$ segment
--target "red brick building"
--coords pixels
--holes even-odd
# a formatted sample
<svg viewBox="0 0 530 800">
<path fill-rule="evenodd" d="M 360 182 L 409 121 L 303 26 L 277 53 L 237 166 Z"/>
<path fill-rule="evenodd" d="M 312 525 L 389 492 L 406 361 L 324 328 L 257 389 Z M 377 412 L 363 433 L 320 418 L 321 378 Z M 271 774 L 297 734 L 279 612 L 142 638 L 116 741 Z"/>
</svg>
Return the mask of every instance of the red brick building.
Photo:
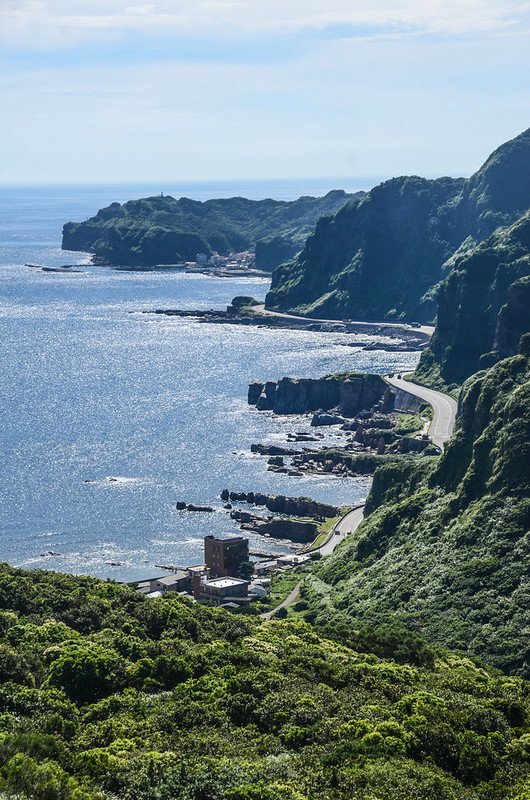
<svg viewBox="0 0 530 800">
<path fill-rule="evenodd" d="M 241 537 L 234 537 L 227 539 L 219 539 L 211 535 L 205 537 L 204 542 L 205 565 L 211 577 L 225 577 L 230 576 L 234 577 L 238 576 L 240 564 L 249 561 L 249 556 L 248 539 Z"/>
</svg>

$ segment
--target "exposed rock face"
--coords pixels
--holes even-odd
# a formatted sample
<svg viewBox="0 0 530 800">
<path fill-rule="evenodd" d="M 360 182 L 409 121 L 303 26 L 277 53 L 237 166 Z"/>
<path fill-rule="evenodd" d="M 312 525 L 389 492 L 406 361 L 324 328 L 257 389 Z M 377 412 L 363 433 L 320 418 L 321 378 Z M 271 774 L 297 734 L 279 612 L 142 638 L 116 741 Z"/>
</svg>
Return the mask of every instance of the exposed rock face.
<svg viewBox="0 0 530 800">
<path fill-rule="evenodd" d="M 345 423 L 346 419 L 340 415 L 336 415 L 327 413 L 318 413 L 313 415 L 311 422 L 311 427 L 331 426 L 340 425 Z"/>
<path fill-rule="evenodd" d="M 269 410 L 273 409 L 276 390 L 276 382 L 269 381 L 265 383 L 263 390 L 256 403 L 256 408 L 261 411 Z"/>
<path fill-rule="evenodd" d="M 497 324 L 493 349 L 502 358 L 517 352 L 522 337 L 530 328 L 530 274 L 515 281 L 509 287 L 507 292 L 506 303 L 500 310 L 497 319 Z M 529 273 L 530 271 L 530 246 L 529 248 Z"/>
<path fill-rule="evenodd" d="M 501 229 L 483 243 L 457 255 L 451 262 L 452 271 L 442 285 L 439 292 L 437 325 L 429 347 L 423 352 L 417 372 L 420 377 L 435 380 L 438 375 L 447 384 L 459 383 L 482 367 L 486 367 L 503 357 L 515 354 L 522 335 L 530 329 L 530 212 L 508 228 Z"/>
<path fill-rule="evenodd" d="M 234 492 L 226 489 L 220 494 L 223 501 L 230 500 L 234 502 L 245 502 L 253 505 L 264 506 L 272 512 L 295 516 L 310 517 L 335 517 L 339 512 L 339 508 L 331 505 L 320 503 L 309 498 L 303 497 L 292 497 L 269 495 L 256 492 Z"/>
<path fill-rule="evenodd" d="M 258 410 L 272 410 L 277 414 L 302 414 L 310 412 L 338 409 L 339 414 L 344 417 L 350 417 L 362 410 L 371 409 L 389 395 L 387 383 L 378 375 L 357 375 L 352 373 L 344 376 L 332 376 L 319 379 L 300 379 L 285 377 L 274 383 L 259 384 L 253 383 L 249 389 L 248 400 L 250 404 L 255 404 Z M 258 388 L 262 389 L 258 396 Z"/>
<path fill-rule="evenodd" d="M 313 522 L 303 522 L 295 520 L 278 518 L 272 518 L 266 519 L 246 511 L 234 510 L 230 514 L 231 518 L 239 522 L 243 530 L 252 531 L 263 535 L 266 534 L 275 538 L 286 539 L 300 543 L 310 543 L 316 538 L 318 531 L 318 525 Z"/>
<path fill-rule="evenodd" d="M 284 377 L 275 384 L 274 389 L 273 409 L 275 414 L 301 414 L 320 409 L 326 410 L 337 406 L 339 401 L 340 383 L 337 379 L 300 379 Z"/>
<path fill-rule="evenodd" d="M 253 382 L 249 385 L 248 396 L 248 403 L 251 405 L 256 405 L 260 396 L 262 393 L 264 388 L 264 384 L 259 382 Z"/>
<path fill-rule="evenodd" d="M 334 215 L 321 219 L 298 257 L 282 265 L 275 271 L 266 303 L 268 308 L 284 311 L 292 310 L 315 317 L 383 320 L 404 318 L 427 321 L 435 317 L 436 309 L 432 289 L 444 276 L 444 263 L 468 237 L 481 242 L 499 226 L 511 224 L 530 207 L 530 129 L 494 151 L 480 169 L 469 180 L 446 178 L 428 180 L 416 177 L 395 178 L 374 188 L 361 200 L 350 202 Z"/>
<path fill-rule="evenodd" d="M 422 404 L 424 404 L 422 400 L 416 396 L 399 388 L 397 389 L 393 388 L 392 392 L 394 396 L 393 406 L 393 410 L 400 412 L 411 413 L 417 413 L 421 408 Z"/>
</svg>

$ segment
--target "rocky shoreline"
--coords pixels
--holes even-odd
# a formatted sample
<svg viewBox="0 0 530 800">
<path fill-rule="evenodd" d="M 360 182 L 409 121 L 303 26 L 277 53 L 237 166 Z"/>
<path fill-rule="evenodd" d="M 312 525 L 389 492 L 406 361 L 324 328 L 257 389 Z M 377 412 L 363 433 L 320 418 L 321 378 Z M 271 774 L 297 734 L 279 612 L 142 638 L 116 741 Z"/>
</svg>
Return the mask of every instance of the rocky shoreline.
<svg viewBox="0 0 530 800">
<path fill-rule="evenodd" d="M 285 444 L 253 443 L 250 448 L 253 454 L 267 457 L 267 471 L 295 477 L 311 475 L 334 475 L 341 478 L 369 478 L 381 464 L 403 453 L 430 454 L 428 438 L 415 432 L 411 436 L 399 428 L 398 412 L 402 411 L 419 416 L 422 404 L 416 397 L 395 389 L 380 375 L 349 372 L 315 379 L 283 377 L 277 381 L 254 381 L 249 386 L 247 400 L 257 411 L 283 415 L 310 415 L 310 431 L 287 432 Z M 353 335 L 349 346 L 397 351 L 419 350 L 428 342 L 428 335 L 424 332 L 392 325 L 312 320 L 307 318 L 267 314 L 255 309 L 259 304 L 253 298 L 241 296 L 234 299 L 226 311 L 206 310 L 157 309 L 151 313 L 168 317 L 187 318 L 203 323 L 244 325 Z M 237 492 L 226 489 L 221 494 L 225 510 L 241 530 L 291 542 L 292 547 L 310 543 L 317 537 L 322 520 L 339 516 L 341 509 L 303 497 L 298 498 L 263 494 L 259 492 Z M 248 510 L 233 507 L 234 503 L 265 507 L 270 514 L 264 517 Z M 177 510 L 212 512 L 212 507 L 191 505 L 179 500 Z M 331 437 L 322 431 L 331 428 L 338 432 Z M 337 438 L 343 439 L 340 444 L 329 444 Z"/>
<path fill-rule="evenodd" d="M 326 475 L 341 478 L 371 478 L 377 468 L 406 454 L 416 458 L 438 454 L 426 433 L 430 420 L 424 405 L 418 397 L 391 385 L 381 375 L 347 372 L 315 379 L 283 377 L 277 381 L 254 381 L 249 386 L 247 400 L 257 411 L 281 415 L 308 415 L 311 431 L 300 430 L 286 433 L 285 444 L 253 442 L 250 449 L 254 455 L 267 457 L 267 471 L 295 477 Z M 293 548 L 312 542 L 317 538 L 322 521 L 339 515 L 342 509 L 304 497 L 290 497 L 253 492 L 238 492 L 225 489 L 219 494 L 224 504 L 223 508 L 242 530 L 290 542 Z M 212 506 L 197 506 L 179 501 L 176 506 L 179 511 L 213 512 Z M 271 515 L 263 516 L 244 509 L 233 507 L 236 503 L 265 507 Z M 331 436 L 322 431 L 330 428 L 337 432 Z M 337 438 L 342 439 L 340 443 L 329 444 Z"/>
<path fill-rule="evenodd" d="M 439 450 L 431 444 L 426 432 L 430 421 L 424 406 L 418 398 L 388 384 L 380 375 L 345 373 L 318 379 L 301 379 L 284 377 L 278 381 L 252 382 L 249 386 L 248 403 L 259 411 L 282 415 L 311 415 L 310 427 L 316 430 L 313 435 L 302 431 L 295 434 L 288 434 L 286 446 L 255 443 L 251 446 L 251 452 L 268 457 L 268 470 L 293 476 L 313 474 L 332 474 L 343 477 L 358 477 L 372 475 L 379 465 L 402 454 L 436 455 Z M 322 428 L 335 428 L 344 439 L 340 445 L 324 445 Z M 299 448 L 292 445 L 308 443 L 308 447 Z"/>
<path fill-rule="evenodd" d="M 201 323 L 240 325 L 292 330 L 304 330 L 315 332 L 337 333 L 361 336 L 369 336 L 377 341 L 367 342 L 363 340 L 351 342 L 350 346 L 370 350 L 384 350 L 392 352 L 414 352 L 424 349 L 429 339 L 427 335 L 414 329 L 398 328 L 394 325 L 339 321 L 318 321 L 303 317 L 299 318 L 276 316 L 228 306 L 227 311 L 211 310 L 156 309 L 152 311 L 143 311 L 142 313 L 181 318 L 189 318 Z"/>
</svg>

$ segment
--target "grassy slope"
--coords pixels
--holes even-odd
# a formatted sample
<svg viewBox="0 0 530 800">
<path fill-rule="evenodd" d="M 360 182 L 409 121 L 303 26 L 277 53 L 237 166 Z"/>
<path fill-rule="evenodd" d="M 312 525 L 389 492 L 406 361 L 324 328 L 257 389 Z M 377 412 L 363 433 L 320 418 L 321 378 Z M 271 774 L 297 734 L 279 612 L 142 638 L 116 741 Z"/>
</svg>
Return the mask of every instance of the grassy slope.
<svg viewBox="0 0 530 800">
<path fill-rule="evenodd" d="M 487 371 L 474 376 L 463 388 L 461 427 L 438 464 L 390 463 L 377 470 L 367 509 L 368 514 L 357 539 L 342 546 L 317 569 L 318 578 L 330 588 L 315 585 L 313 616 L 335 614 L 351 620 L 355 625 L 378 625 L 393 618 L 430 639 L 483 658 L 506 670 L 528 675 L 528 634 L 530 602 L 527 567 L 530 521 L 530 374 L 526 340 L 524 354 L 509 358 Z"/>
</svg>

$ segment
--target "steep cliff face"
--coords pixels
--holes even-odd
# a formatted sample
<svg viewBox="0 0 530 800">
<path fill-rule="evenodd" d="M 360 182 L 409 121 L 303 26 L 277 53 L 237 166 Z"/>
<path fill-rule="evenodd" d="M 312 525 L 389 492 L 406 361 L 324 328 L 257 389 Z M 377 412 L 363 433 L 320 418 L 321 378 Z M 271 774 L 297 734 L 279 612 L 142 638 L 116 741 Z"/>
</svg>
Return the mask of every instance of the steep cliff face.
<svg viewBox="0 0 530 800">
<path fill-rule="evenodd" d="M 457 209 L 457 224 L 478 241 L 485 239 L 499 227 L 508 225 L 530 208 L 530 128 L 513 139 L 503 144 L 492 153 L 478 172 L 465 182 Z"/>
<path fill-rule="evenodd" d="M 429 346 L 423 353 L 417 372 L 420 379 L 432 382 L 440 381 L 449 384 L 458 384 L 478 369 L 516 352 L 521 336 L 530 329 L 530 214 L 527 213 L 511 226 L 500 230 L 484 242 L 451 260 L 452 271 L 440 287 L 438 298 L 438 312 L 436 329 Z"/>
<path fill-rule="evenodd" d="M 460 242 L 449 225 L 440 226 L 441 210 L 462 186 L 462 181 L 446 178 L 434 181 L 413 177 L 393 179 L 375 188 L 361 201 L 349 204 L 334 216 L 321 220 L 298 259 L 282 266 L 274 273 L 271 289 L 267 297 L 267 307 L 289 309 L 319 317 L 365 319 L 397 319 L 407 314 L 422 317 L 421 298 L 440 277 L 440 267 Z M 443 235 L 438 235 L 438 229 L 443 227 Z"/>
<path fill-rule="evenodd" d="M 387 383 L 378 375 L 352 374 L 344 376 L 333 376 L 317 379 L 301 379 L 285 377 L 276 382 L 252 383 L 249 388 L 248 399 L 249 404 L 254 405 L 260 410 L 271 410 L 278 414 L 303 414 L 319 410 L 326 411 L 336 408 L 344 417 L 350 417 L 362 410 L 371 409 L 386 398 L 390 393 Z"/>
<path fill-rule="evenodd" d="M 530 526 L 530 336 L 523 338 L 519 353 L 472 377 L 463 388 L 460 428 L 437 464 L 405 462 L 390 463 L 377 470 L 367 509 L 367 517 L 357 537 L 353 537 L 321 566 L 314 587 L 313 612 L 328 620 L 332 615 L 349 619 L 354 626 L 400 622 L 435 641 L 482 658 L 510 672 L 530 675 L 527 654 L 527 630 L 530 623 L 527 560 Z"/>
<path fill-rule="evenodd" d="M 416 319 L 427 321 L 435 317 L 436 309 L 432 289 L 444 276 L 444 261 L 467 239 L 482 240 L 500 225 L 510 224 L 530 207 L 530 129 L 494 151 L 477 173 L 467 180 L 446 178 L 431 181 L 416 177 L 392 179 L 374 188 L 361 200 L 347 205 L 332 217 L 321 220 L 299 256 L 276 269 L 266 303 L 270 309 L 292 310 L 312 316 L 364 319 Z"/>
<path fill-rule="evenodd" d="M 364 194 L 350 195 L 340 190 L 333 190 L 323 197 L 303 197 L 291 202 L 272 200 L 253 201 L 240 197 L 199 202 L 187 198 L 149 197 L 123 204 L 115 203 L 99 211 L 95 217 L 80 223 L 68 222 L 63 227 L 63 249 L 91 252 L 111 264 L 136 266 L 173 263 L 183 260 L 195 260 L 197 253 L 209 254 L 214 250 L 225 256 L 232 251 L 239 251 L 256 247 L 257 267 L 272 269 L 283 260 L 298 253 L 320 216 L 337 211 L 350 199 Z"/>
</svg>

